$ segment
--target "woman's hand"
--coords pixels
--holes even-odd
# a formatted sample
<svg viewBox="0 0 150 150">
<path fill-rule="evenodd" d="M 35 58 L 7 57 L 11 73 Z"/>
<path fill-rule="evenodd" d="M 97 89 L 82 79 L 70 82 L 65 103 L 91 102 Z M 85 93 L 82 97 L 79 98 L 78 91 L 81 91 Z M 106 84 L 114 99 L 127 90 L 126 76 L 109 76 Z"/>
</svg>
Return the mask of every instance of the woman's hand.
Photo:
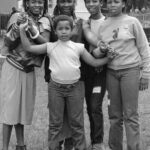
<svg viewBox="0 0 150 150">
<path fill-rule="evenodd" d="M 140 81 L 139 86 L 139 90 L 143 91 L 144 90 L 148 89 L 149 79 L 141 78 Z"/>
<path fill-rule="evenodd" d="M 21 24 L 20 24 L 19 28 L 21 29 L 19 30 L 24 30 L 25 31 L 28 27 L 28 19 L 27 21 Z"/>
<path fill-rule="evenodd" d="M 28 16 L 24 13 L 21 13 L 18 15 L 17 22 L 18 27 L 19 25 L 24 23 L 28 20 Z"/>
<path fill-rule="evenodd" d="M 15 24 L 12 24 L 12 30 L 16 32 L 20 31 L 19 30 L 19 25 L 18 27 L 17 23 L 13 23 Z"/>
<path fill-rule="evenodd" d="M 83 20 L 82 25 L 82 29 L 87 29 L 88 28 L 89 30 L 90 26 L 90 25 L 88 21 Z"/>
<path fill-rule="evenodd" d="M 36 30 L 38 30 L 36 26 L 35 25 L 35 24 L 32 19 L 28 19 L 28 30 L 31 34 L 31 36 L 35 35 L 38 31 Z"/>
</svg>

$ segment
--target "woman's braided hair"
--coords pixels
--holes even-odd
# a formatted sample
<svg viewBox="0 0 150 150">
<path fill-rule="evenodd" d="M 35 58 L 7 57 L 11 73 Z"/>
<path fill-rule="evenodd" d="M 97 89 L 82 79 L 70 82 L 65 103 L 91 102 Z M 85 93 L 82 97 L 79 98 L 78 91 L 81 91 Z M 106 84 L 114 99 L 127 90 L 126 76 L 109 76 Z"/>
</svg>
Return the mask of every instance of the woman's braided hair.
<svg viewBox="0 0 150 150">
<path fill-rule="evenodd" d="M 48 11 L 48 0 L 44 0 L 44 5 L 43 14 L 41 14 L 42 16 L 46 14 Z M 26 13 L 28 10 L 27 2 L 31 1 L 29 0 L 23 0 L 23 6 Z"/>
</svg>

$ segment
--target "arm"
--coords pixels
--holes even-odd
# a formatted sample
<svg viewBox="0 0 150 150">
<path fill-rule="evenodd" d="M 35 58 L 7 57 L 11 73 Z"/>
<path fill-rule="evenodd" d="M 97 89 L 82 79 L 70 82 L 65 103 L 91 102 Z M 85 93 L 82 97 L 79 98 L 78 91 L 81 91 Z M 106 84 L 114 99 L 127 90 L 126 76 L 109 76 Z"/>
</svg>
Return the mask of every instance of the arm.
<svg viewBox="0 0 150 150">
<path fill-rule="evenodd" d="M 94 57 L 99 58 L 101 58 L 105 56 L 106 54 L 101 52 L 100 48 L 98 47 L 96 48 L 92 51 L 92 55 L 93 53 Z"/>
<path fill-rule="evenodd" d="M 43 54 L 47 52 L 47 44 L 45 43 L 46 44 L 36 45 L 31 45 L 31 44 L 28 38 L 27 37 L 25 29 L 28 24 L 28 22 L 25 23 L 20 25 L 20 34 L 22 45 L 24 49 L 25 50 L 29 52 L 31 52 L 37 54 Z"/>
<path fill-rule="evenodd" d="M 89 25 L 87 21 L 83 21 L 82 23 L 82 27 L 83 31 L 85 37 L 88 42 L 89 43 L 94 46 L 97 46 L 97 44 L 99 40 L 95 34 L 91 32 Z"/>
<path fill-rule="evenodd" d="M 8 22 L 7 27 L 7 31 L 4 38 L 5 44 L 8 48 L 9 47 L 10 50 L 15 48 L 17 47 L 19 42 L 20 42 L 19 39 L 19 25 L 18 27 L 17 22 L 19 22 L 19 16 L 20 14 L 18 13 L 16 13 L 12 15 Z M 20 20 L 21 22 L 21 19 Z"/>
<path fill-rule="evenodd" d="M 34 42 L 38 44 L 42 44 L 48 42 L 49 42 L 50 34 L 50 32 L 49 31 L 45 31 L 45 32 L 40 33 L 38 37 L 33 41 L 36 41 Z M 33 28 L 32 26 L 30 30 L 29 28 L 29 31 L 33 37 L 36 33 L 36 32 Z"/>
<path fill-rule="evenodd" d="M 35 39 L 34 38 L 34 42 L 38 44 L 42 44 L 48 42 L 49 42 L 51 29 L 49 20 L 46 18 L 44 17 L 40 19 L 39 22 L 40 33 L 38 37 Z M 28 29 L 32 36 L 36 34 L 37 31 L 34 29 L 33 24 L 34 24 L 32 20 L 30 18 L 29 23 L 29 29 Z"/>
<path fill-rule="evenodd" d="M 133 27 L 134 34 L 136 38 L 136 44 L 140 55 L 142 60 L 142 73 L 140 81 L 140 90 L 143 90 L 148 88 L 148 80 L 150 77 L 150 49 L 149 44 L 147 38 L 145 34 L 142 26 L 138 20 L 136 20 Z"/>
<path fill-rule="evenodd" d="M 81 55 L 81 58 L 88 64 L 94 67 L 97 67 L 102 66 L 108 63 L 110 59 L 106 57 L 100 59 L 96 59 L 89 53 L 88 53 L 86 49 L 85 49 Z"/>
</svg>

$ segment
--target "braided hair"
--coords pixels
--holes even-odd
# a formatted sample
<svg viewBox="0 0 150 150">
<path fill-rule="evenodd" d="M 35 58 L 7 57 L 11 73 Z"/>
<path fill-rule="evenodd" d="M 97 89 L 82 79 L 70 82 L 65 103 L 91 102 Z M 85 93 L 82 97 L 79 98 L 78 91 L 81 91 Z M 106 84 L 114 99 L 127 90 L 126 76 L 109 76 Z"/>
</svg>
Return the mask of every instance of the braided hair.
<svg viewBox="0 0 150 150">
<path fill-rule="evenodd" d="M 54 9 L 53 14 L 55 16 L 61 15 L 60 7 L 59 4 L 59 0 L 57 0 L 56 5 Z M 76 19 L 75 10 L 75 9 L 74 7 L 71 13 L 72 18 L 73 16 L 73 19 Z M 76 5 L 76 0 L 74 0 L 74 1 Z"/>
<path fill-rule="evenodd" d="M 46 14 L 48 11 L 48 0 L 44 0 L 44 5 L 43 14 L 41 14 L 42 16 Z M 23 6 L 26 13 L 28 10 L 27 2 L 31 1 L 29 0 L 23 0 Z"/>
</svg>

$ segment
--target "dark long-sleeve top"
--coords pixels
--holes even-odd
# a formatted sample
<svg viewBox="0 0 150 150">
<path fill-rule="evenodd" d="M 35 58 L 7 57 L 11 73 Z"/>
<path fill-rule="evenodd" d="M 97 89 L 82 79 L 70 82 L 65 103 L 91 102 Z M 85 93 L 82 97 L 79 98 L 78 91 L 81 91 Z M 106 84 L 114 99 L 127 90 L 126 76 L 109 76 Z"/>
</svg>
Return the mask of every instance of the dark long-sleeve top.
<svg viewBox="0 0 150 150">
<path fill-rule="evenodd" d="M 17 20 L 19 13 L 14 13 L 16 14 L 12 15 L 8 23 L 7 32 L 4 39 L 5 43 L 9 50 L 6 58 L 10 64 L 11 63 L 16 68 L 26 72 L 31 71 L 32 71 L 34 66 L 41 66 L 42 62 L 42 61 L 44 57 L 40 55 L 36 55 L 32 53 L 25 51 L 22 46 L 20 38 L 19 30 L 13 30 L 12 25 L 17 22 Z M 45 17 L 42 17 L 36 22 L 33 20 L 35 26 L 36 26 L 40 33 L 42 33 L 45 29 L 50 31 L 50 24 L 49 20 Z M 28 36 L 29 38 L 31 43 L 34 44 L 35 42 L 35 41 L 31 39 L 29 35 Z"/>
</svg>

